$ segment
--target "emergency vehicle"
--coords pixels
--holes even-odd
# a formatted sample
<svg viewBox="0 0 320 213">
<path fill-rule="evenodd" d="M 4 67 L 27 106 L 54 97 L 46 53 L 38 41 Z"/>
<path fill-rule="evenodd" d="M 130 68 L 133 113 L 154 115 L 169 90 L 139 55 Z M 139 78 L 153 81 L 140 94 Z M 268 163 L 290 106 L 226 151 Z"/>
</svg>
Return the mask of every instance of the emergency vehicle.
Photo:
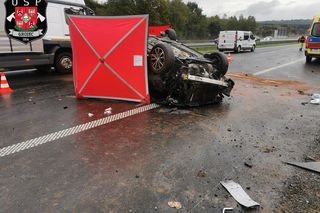
<svg viewBox="0 0 320 213">
<path fill-rule="evenodd" d="M 313 58 L 320 58 L 320 16 L 315 16 L 313 20 L 313 22 L 310 28 L 306 41 L 306 46 L 305 50 L 306 62 L 309 63 L 311 62 Z"/>
</svg>

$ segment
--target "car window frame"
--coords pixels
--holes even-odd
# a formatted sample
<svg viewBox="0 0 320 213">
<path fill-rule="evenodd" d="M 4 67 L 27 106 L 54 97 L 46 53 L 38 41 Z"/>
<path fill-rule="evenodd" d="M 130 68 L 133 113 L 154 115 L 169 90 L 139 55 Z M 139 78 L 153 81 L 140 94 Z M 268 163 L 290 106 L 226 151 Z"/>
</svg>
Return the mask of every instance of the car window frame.
<svg viewBox="0 0 320 213">
<path fill-rule="evenodd" d="M 311 35 L 315 37 L 320 37 L 320 22 L 315 22 L 317 23 L 314 23 L 311 31 Z M 315 28 L 315 27 L 319 27 L 316 29 L 318 30 L 318 34 L 314 34 Z"/>
<path fill-rule="evenodd" d="M 244 33 L 244 37 L 243 40 L 246 41 L 250 40 L 250 33 Z"/>
</svg>

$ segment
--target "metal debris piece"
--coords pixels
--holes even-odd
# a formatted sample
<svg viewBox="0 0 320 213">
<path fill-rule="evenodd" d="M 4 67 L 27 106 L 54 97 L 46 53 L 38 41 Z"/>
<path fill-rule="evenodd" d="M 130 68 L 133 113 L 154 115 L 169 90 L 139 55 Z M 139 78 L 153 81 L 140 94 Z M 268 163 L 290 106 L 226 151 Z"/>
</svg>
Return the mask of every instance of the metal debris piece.
<svg viewBox="0 0 320 213">
<path fill-rule="evenodd" d="M 224 208 L 222 212 L 222 213 L 233 212 L 233 208 Z"/>
<path fill-rule="evenodd" d="M 316 100 L 314 99 L 320 99 L 320 94 L 315 93 L 315 94 L 312 95 L 312 99 Z"/>
<path fill-rule="evenodd" d="M 314 162 L 302 163 L 296 162 L 298 163 L 294 162 L 285 162 L 286 164 L 294 166 L 308 170 L 315 172 L 320 173 L 320 162 Z"/>
<path fill-rule="evenodd" d="M 94 116 L 94 114 L 90 113 L 88 113 L 88 115 L 90 118 Z"/>
<path fill-rule="evenodd" d="M 320 105 L 320 99 L 313 99 L 315 100 L 311 100 L 310 103 L 316 105 Z"/>
<path fill-rule="evenodd" d="M 232 196 L 238 203 L 248 208 L 250 208 L 260 206 L 260 204 L 251 199 L 248 195 L 243 189 L 240 185 L 231 180 L 229 181 L 222 181 L 220 182 L 223 186 Z"/>
<path fill-rule="evenodd" d="M 176 201 L 169 201 L 168 204 L 171 208 L 181 209 L 182 207 L 181 203 Z"/>
<path fill-rule="evenodd" d="M 311 99 L 310 103 L 316 105 L 320 105 L 320 94 L 316 94 L 318 93 L 312 95 L 312 101 Z"/>
<path fill-rule="evenodd" d="M 112 108 L 110 107 L 106 109 L 105 108 L 104 115 L 108 115 L 112 114 Z"/>
</svg>

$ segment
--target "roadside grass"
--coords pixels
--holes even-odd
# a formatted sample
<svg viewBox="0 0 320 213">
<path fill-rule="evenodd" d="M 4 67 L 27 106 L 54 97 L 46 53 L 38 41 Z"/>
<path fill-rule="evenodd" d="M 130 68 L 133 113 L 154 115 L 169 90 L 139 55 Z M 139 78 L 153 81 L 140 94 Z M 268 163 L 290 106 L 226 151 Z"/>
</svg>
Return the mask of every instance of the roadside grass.
<svg viewBox="0 0 320 213">
<path fill-rule="evenodd" d="M 267 43 L 263 42 L 261 43 L 257 43 L 257 48 L 270 47 L 278 46 L 295 45 L 299 45 L 297 44 L 299 43 L 295 42 L 289 41 L 291 42 L 273 42 Z M 212 52 L 217 51 L 217 47 L 216 46 L 213 46 L 209 47 L 201 47 L 193 48 L 199 52 L 203 53 L 203 54 Z"/>
</svg>

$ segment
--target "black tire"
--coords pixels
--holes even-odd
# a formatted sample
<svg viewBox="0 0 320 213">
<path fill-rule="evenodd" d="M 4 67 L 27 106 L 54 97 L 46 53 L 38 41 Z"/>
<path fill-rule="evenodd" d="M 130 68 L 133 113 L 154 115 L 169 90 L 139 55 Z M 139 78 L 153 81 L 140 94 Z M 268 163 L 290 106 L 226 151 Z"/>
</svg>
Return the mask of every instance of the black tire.
<svg viewBox="0 0 320 213">
<path fill-rule="evenodd" d="M 306 56 L 306 63 L 311 63 L 312 59 L 312 57 L 308 56 Z"/>
<path fill-rule="evenodd" d="M 229 64 L 227 56 L 225 54 L 218 52 L 213 52 L 215 53 L 207 54 L 204 57 L 211 60 L 213 63 L 213 64 L 217 71 L 215 72 L 215 76 L 219 78 L 220 78 L 226 74 L 228 70 Z"/>
<path fill-rule="evenodd" d="M 57 73 L 64 74 L 72 73 L 72 54 L 69 52 L 62 52 L 57 55 L 55 59 L 55 69 Z"/>
<path fill-rule="evenodd" d="M 254 44 L 252 48 L 251 47 L 251 52 L 254 52 L 256 47 Z"/>
<path fill-rule="evenodd" d="M 172 49 L 168 44 L 164 43 L 159 43 L 154 46 L 150 52 L 149 57 L 149 69 L 155 74 L 162 74 L 167 72 L 173 67 L 175 62 L 175 58 L 174 53 Z"/>
<path fill-rule="evenodd" d="M 165 32 L 171 40 L 177 41 L 177 38 L 176 31 L 172 29 L 169 29 L 165 31 Z"/>
</svg>

